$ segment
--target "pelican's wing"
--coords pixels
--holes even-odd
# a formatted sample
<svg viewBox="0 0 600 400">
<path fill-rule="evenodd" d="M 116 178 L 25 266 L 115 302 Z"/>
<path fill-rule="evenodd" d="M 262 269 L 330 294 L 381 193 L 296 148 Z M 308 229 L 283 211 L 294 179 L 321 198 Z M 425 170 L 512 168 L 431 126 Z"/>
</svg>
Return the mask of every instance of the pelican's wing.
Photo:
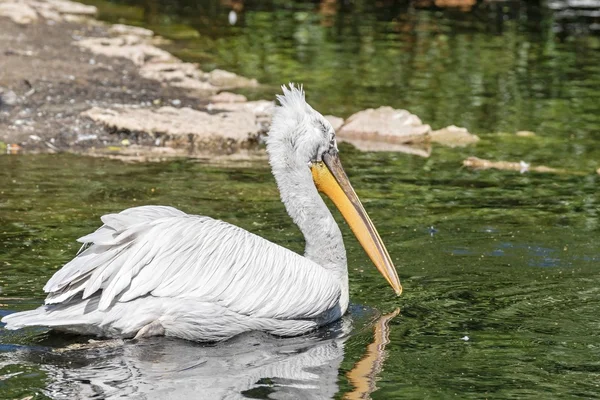
<svg viewBox="0 0 600 400">
<path fill-rule="evenodd" d="M 335 306 L 340 296 L 340 286 L 328 271 L 304 257 L 233 225 L 206 217 L 188 215 L 172 207 L 146 206 L 126 210 L 118 214 L 111 214 L 101 217 L 104 225 L 93 233 L 78 240 L 88 245 L 49 280 L 43 290 L 49 293 L 45 304 L 61 303 L 82 292 L 84 300 L 101 290 L 99 310 L 107 310 L 115 301 L 125 302 L 144 296 L 194 298 L 219 304 L 241 314 L 259 317 L 286 319 L 304 319 L 314 317 Z"/>
</svg>

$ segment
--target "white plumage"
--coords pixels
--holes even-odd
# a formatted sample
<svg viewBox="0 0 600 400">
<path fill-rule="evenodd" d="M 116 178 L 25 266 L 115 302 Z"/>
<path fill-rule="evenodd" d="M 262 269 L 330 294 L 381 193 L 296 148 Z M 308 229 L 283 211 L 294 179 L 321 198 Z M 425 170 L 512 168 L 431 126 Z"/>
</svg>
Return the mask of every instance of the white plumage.
<svg viewBox="0 0 600 400">
<path fill-rule="evenodd" d="M 245 331 L 259 330 L 285 336 L 301 334 L 340 318 L 348 307 L 348 284 L 345 252 L 339 228 L 318 193 L 311 172 L 311 164 L 322 163 L 321 154 L 337 151 L 334 134 L 330 124 L 304 101 L 304 92 L 291 85 L 279 99 L 282 105 L 276 110 L 267 145 L 271 163 L 286 209 L 305 236 L 307 244 L 304 257 L 230 224 L 207 217 L 190 215 L 171 207 L 159 206 L 136 207 L 102 217 L 103 226 L 78 240 L 85 244 L 80 253 L 53 276 L 43 288 L 48 294 L 45 305 L 35 310 L 12 314 L 2 319 L 8 329 L 39 325 L 85 334 L 114 337 L 138 337 L 164 335 L 200 341 L 224 340 Z"/>
</svg>

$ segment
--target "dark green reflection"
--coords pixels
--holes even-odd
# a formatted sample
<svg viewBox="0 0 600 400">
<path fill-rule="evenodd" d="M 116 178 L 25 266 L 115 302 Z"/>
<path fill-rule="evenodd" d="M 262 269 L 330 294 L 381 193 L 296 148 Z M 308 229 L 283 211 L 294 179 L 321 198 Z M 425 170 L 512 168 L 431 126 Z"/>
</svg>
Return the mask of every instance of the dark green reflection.
<svg viewBox="0 0 600 400">
<path fill-rule="evenodd" d="M 388 357 L 372 398 L 421 397 L 443 398 L 458 393 L 466 399 L 487 396 L 499 398 L 552 396 L 589 397 L 594 393 L 600 353 L 598 342 L 599 272 L 597 177 L 583 176 L 521 175 L 510 172 L 471 172 L 448 162 L 425 160 L 397 154 L 361 154 L 343 146 L 342 150 L 347 171 L 398 267 L 406 292 L 398 299 L 377 272 L 336 212 L 347 242 L 352 300 L 387 312 L 401 306 L 401 314 L 392 321 Z M 296 251 L 302 251 L 302 238 L 287 216 L 265 161 L 248 168 L 220 167 L 184 161 L 155 164 L 123 164 L 119 162 L 63 155 L 45 156 L 0 157 L 0 286 L 0 312 L 33 308 L 42 302 L 42 286 L 52 273 L 75 254 L 78 247 L 74 239 L 98 227 L 100 215 L 140 204 L 166 204 L 227 220 Z M 340 374 L 341 391 L 349 390 L 345 374 L 361 356 L 372 337 L 367 332 L 348 341 Z M 44 385 L 43 372 L 15 375 L 0 389 L 14 397 Z M 0 331 L 0 343 L 34 344 L 38 339 L 20 333 Z M 12 365 L 11 369 L 36 368 L 30 365 Z M 9 352 L 14 348 L 0 344 L 0 350 Z"/>
<path fill-rule="evenodd" d="M 563 138 L 598 138 L 599 110 L 600 99 L 596 88 L 600 83 L 600 37 L 589 33 L 597 20 L 584 17 L 564 18 L 541 1 L 480 2 L 468 14 L 454 9 L 418 8 L 413 1 L 378 2 L 367 1 L 339 2 L 261 1 L 230 2 L 220 1 L 137 1 L 111 3 L 87 1 L 99 5 L 102 17 L 110 20 L 149 26 L 160 34 L 177 40 L 167 48 L 186 60 L 199 62 L 203 69 L 223 68 L 251 77 L 271 86 L 250 94 L 270 97 L 277 86 L 288 81 L 303 82 L 315 107 L 325 112 L 346 116 L 360 109 L 389 105 L 410 110 L 435 127 L 453 124 L 464 126 L 475 132 L 510 132 L 525 129 Z M 228 13 L 232 8 L 238 10 L 237 25 L 229 26 Z"/>
<path fill-rule="evenodd" d="M 223 68 L 256 78 L 267 85 L 249 96 L 273 98 L 279 84 L 292 80 L 305 83 L 309 101 L 319 111 L 346 116 L 359 109 L 386 104 L 411 110 L 432 126 L 461 125 L 480 135 L 483 141 L 467 149 L 435 149 L 430 159 L 387 153 L 362 154 L 344 145 L 340 153 L 350 178 L 399 269 L 405 292 L 397 299 L 364 254 L 339 216 L 348 252 L 352 301 L 388 312 L 400 306 L 401 314 L 391 322 L 389 353 L 373 399 L 418 398 L 598 398 L 600 310 L 600 198 L 598 194 L 600 158 L 600 39 L 590 28 L 588 18 L 564 20 L 544 2 L 481 2 L 469 13 L 431 8 L 419 9 L 410 2 L 339 2 L 332 14 L 317 3 L 283 2 L 245 2 L 236 26 L 227 25 L 228 7 L 216 1 L 100 3 L 104 19 L 147 26 L 176 41 L 168 48 L 186 60 L 198 61 L 204 69 Z M 157 164 L 132 164 L 64 156 L 0 157 L 0 313 L 32 308 L 42 303 L 42 284 L 78 250 L 74 239 L 98 227 L 100 215 L 140 204 L 164 204 L 226 220 L 301 253 L 304 241 L 285 213 L 266 162 L 243 168 L 215 166 L 183 161 Z M 461 167 L 461 160 L 472 155 L 488 159 L 532 162 L 572 171 L 561 175 L 491 171 L 472 172 Z M 0 397 L 22 398 L 44 387 L 44 374 L 33 364 L 0 368 L 0 375 L 23 372 L 0 383 Z M 362 356 L 371 339 L 366 333 L 349 340 L 339 375 L 340 394 L 351 389 L 345 375 Z M 37 338 L 0 330 L 0 356 L 15 349 L 5 343 L 33 345 Z M 535 130 L 536 138 L 515 137 L 515 130 Z"/>
</svg>

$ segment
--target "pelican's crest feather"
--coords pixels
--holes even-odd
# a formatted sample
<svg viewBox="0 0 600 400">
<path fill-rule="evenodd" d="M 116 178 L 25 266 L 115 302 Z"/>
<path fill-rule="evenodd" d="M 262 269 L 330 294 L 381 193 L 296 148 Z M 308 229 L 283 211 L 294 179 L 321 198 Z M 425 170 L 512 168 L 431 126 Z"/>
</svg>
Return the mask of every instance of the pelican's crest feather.
<svg viewBox="0 0 600 400">
<path fill-rule="evenodd" d="M 303 85 L 297 85 L 290 82 L 289 87 L 283 84 L 282 87 L 283 95 L 278 95 L 276 96 L 281 105 L 281 107 L 291 109 L 301 110 L 308 105 L 305 99 L 305 93 L 303 89 Z"/>
</svg>

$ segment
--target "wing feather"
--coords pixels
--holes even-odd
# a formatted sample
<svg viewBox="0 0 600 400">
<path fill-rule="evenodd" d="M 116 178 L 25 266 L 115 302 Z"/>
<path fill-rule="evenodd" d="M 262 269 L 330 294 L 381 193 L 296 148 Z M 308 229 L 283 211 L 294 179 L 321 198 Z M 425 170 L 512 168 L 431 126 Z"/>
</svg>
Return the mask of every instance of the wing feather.
<svg viewBox="0 0 600 400">
<path fill-rule="evenodd" d="M 293 319 L 313 318 L 335 306 L 340 298 L 340 286 L 330 272 L 313 262 L 293 252 L 230 224 L 206 217 L 189 215 L 170 207 L 144 206 L 126 210 L 118 214 L 109 214 L 102 217 L 103 226 L 78 240 L 92 243 L 51 278 L 44 288 L 49 293 L 46 304 L 62 302 L 82 292 L 84 299 L 101 292 L 99 310 L 107 310 L 115 301 L 126 302 L 145 296 L 192 298 L 216 303 L 242 314 L 268 318 Z"/>
</svg>

